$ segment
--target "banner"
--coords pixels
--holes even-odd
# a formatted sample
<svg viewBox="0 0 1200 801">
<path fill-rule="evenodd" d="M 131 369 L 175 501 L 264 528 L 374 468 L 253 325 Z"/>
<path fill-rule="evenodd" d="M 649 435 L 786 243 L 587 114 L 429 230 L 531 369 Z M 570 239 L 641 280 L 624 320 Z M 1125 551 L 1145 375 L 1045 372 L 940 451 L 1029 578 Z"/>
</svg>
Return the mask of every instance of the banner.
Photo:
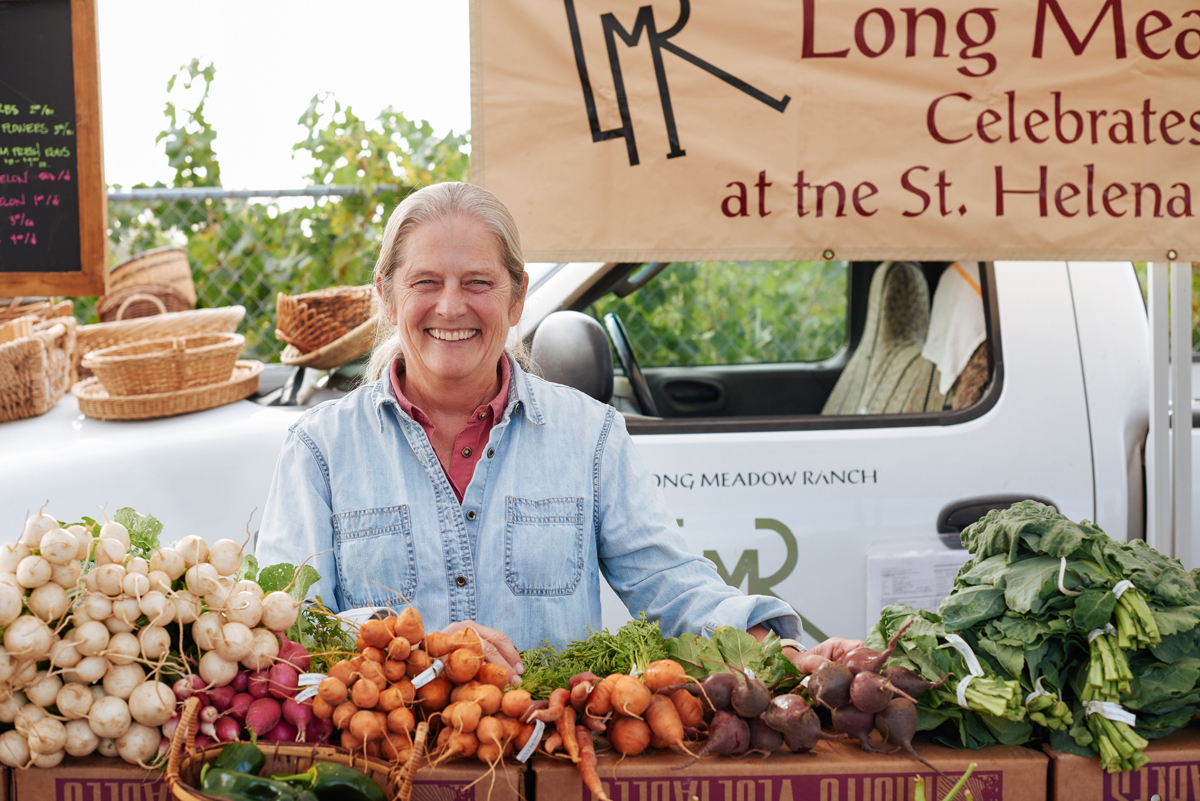
<svg viewBox="0 0 1200 801">
<path fill-rule="evenodd" d="M 472 0 L 472 177 L 507 203 L 522 229 L 528 261 L 612 261 L 842 259 L 1067 259 L 1200 260 L 1200 5 L 1188 0 L 1010 0 L 993 8 L 943 0 L 887 7 L 870 0 Z"/>
</svg>

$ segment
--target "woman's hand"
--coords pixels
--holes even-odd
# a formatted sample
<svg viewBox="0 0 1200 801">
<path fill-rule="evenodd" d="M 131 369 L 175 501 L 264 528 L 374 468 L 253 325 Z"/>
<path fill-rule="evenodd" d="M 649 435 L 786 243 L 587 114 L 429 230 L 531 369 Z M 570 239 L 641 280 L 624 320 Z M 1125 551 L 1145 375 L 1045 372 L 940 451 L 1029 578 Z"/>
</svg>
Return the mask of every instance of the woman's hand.
<svg viewBox="0 0 1200 801">
<path fill-rule="evenodd" d="M 784 647 L 784 652 L 802 674 L 811 674 L 826 661 L 839 661 L 851 651 L 863 645 L 863 641 L 840 638 L 829 638 L 811 649 L 801 652 L 789 647 Z"/>
<path fill-rule="evenodd" d="M 520 684 L 520 674 L 525 671 L 518 652 L 506 635 L 498 631 L 469 620 L 453 623 L 443 629 L 442 633 L 449 635 L 467 628 L 474 629 L 481 639 L 485 662 L 503 664 L 508 671 L 508 679 L 510 684 Z"/>
</svg>

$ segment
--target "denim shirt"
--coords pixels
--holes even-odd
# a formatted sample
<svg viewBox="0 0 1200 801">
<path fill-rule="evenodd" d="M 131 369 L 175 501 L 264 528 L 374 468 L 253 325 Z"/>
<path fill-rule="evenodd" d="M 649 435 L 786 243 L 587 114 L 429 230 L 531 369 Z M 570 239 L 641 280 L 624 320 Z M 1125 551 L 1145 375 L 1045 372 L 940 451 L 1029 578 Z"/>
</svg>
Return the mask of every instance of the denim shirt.
<svg viewBox="0 0 1200 801">
<path fill-rule="evenodd" d="M 323 578 L 310 590 L 334 610 L 397 604 L 397 596 L 411 601 L 424 617 L 426 630 L 440 629 L 454 621 L 472 620 L 505 632 L 519 650 L 539 646 L 545 641 L 558 648 L 601 627 L 601 574 L 634 615 L 643 610 L 670 637 L 686 631 L 706 635 L 722 624 L 744 629 L 762 623 L 785 637 L 799 637 L 799 619 L 790 606 L 776 597 L 748 596 L 723 582 L 710 561 L 690 553 L 650 474 L 644 466 L 619 413 L 577 391 L 528 374 L 511 360 L 512 376 L 507 404 L 459 504 L 422 427 L 402 412 L 387 377 L 309 410 L 292 426 L 279 457 L 256 548 L 259 565 L 309 560 Z"/>
</svg>

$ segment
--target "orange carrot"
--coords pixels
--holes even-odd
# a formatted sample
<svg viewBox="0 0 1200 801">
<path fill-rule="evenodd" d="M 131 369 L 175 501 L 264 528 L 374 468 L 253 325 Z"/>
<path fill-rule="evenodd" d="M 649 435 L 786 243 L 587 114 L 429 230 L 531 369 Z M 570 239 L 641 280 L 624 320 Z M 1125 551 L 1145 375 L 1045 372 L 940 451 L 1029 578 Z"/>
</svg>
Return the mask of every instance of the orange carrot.
<svg viewBox="0 0 1200 801">
<path fill-rule="evenodd" d="M 376 706 L 379 700 L 379 690 L 377 685 L 372 681 L 365 678 L 355 682 L 351 690 L 351 699 L 356 706 L 361 709 L 370 709 Z"/>
<path fill-rule="evenodd" d="M 345 701 L 348 696 L 346 684 L 341 679 L 330 676 L 321 681 L 318 685 L 318 697 L 330 704 L 335 706 Z"/>
<path fill-rule="evenodd" d="M 413 649 L 405 661 L 407 674 L 415 677 L 429 668 L 432 664 L 432 658 L 426 651 L 419 649 Z"/>
<path fill-rule="evenodd" d="M 384 676 L 388 682 L 398 682 L 406 676 L 407 672 L 407 665 L 402 661 L 397 661 L 389 659 L 383 663 Z"/>
<path fill-rule="evenodd" d="M 480 719 L 475 731 L 477 738 L 481 744 L 492 744 L 499 748 L 503 746 L 504 738 L 504 728 L 501 722 L 494 717 L 490 716 L 485 716 Z"/>
<path fill-rule="evenodd" d="M 557 732 L 561 737 L 567 753 L 573 762 L 579 762 L 579 745 L 575 734 L 576 724 L 576 714 L 574 709 L 568 706 L 556 724 Z"/>
<path fill-rule="evenodd" d="M 530 722 L 541 720 L 545 722 L 556 722 L 561 718 L 570 698 L 570 692 L 564 688 L 557 688 L 551 692 L 548 708 L 536 711 L 528 716 Z"/>
<path fill-rule="evenodd" d="M 473 653 L 466 648 L 457 648 L 445 657 L 445 675 L 452 683 L 461 684 L 468 682 L 474 679 L 483 663 L 483 659 L 481 655 Z"/>
<path fill-rule="evenodd" d="M 502 698 L 501 709 L 506 716 L 516 719 L 520 719 L 524 715 L 530 704 L 532 699 L 531 694 L 524 690 L 516 689 L 505 692 Z"/>
<path fill-rule="evenodd" d="M 408 607 L 400 612 L 395 623 L 391 627 L 394 636 L 403 637 L 413 644 L 420 642 L 424 636 L 423 622 L 420 613 L 412 607 Z"/>
<path fill-rule="evenodd" d="M 633 717 L 640 716 L 650 704 L 651 693 L 639 679 L 633 676 L 622 676 L 616 683 L 612 695 L 612 701 L 613 709 L 621 714 Z"/>
<path fill-rule="evenodd" d="M 701 701 L 687 690 L 677 689 L 667 693 L 675 706 L 682 725 L 686 727 L 696 727 L 703 721 L 703 710 Z"/>
<path fill-rule="evenodd" d="M 399 690 L 403 699 L 404 705 L 411 705 L 415 698 L 416 691 L 411 681 L 407 679 L 403 679 L 392 684 L 392 688 Z"/>
<path fill-rule="evenodd" d="M 612 692 L 618 680 L 622 678 L 622 674 L 612 674 L 595 686 L 588 699 L 586 710 L 588 714 L 597 717 L 604 717 L 612 711 Z"/>
<path fill-rule="evenodd" d="M 443 676 L 439 676 L 421 687 L 416 692 L 416 703 L 420 705 L 423 711 L 427 714 L 444 709 L 449 701 L 450 689 L 450 682 Z"/>
<path fill-rule="evenodd" d="M 501 690 L 508 684 L 508 670 L 503 664 L 497 663 L 486 663 L 479 669 L 478 680 L 483 683 L 492 685 Z"/>
<path fill-rule="evenodd" d="M 649 744 L 650 738 L 650 728 L 645 722 L 637 718 L 623 717 L 615 717 L 610 724 L 608 734 L 609 741 L 617 751 L 627 756 L 635 756 L 642 753 Z"/>
<path fill-rule="evenodd" d="M 391 711 L 387 717 L 387 728 L 392 734 L 405 735 L 411 734 L 415 727 L 415 719 L 412 712 L 407 708 L 401 707 Z"/>
<path fill-rule="evenodd" d="M 385 647 L 393 637 L 391 629 L 383 619 L 369 619 L 362 624 L 359 634 L 367 646 L 379 649 Z"/>
<path fill-rule="evenodd" d="M 401 662 L 406 659 L 412 650 L 410 642 L 405 637 L 394 637 L 386 647 L 386 651 L 388 659 Z"/>
<path fill-rule="evenodd" d="M 683 739 L 683 726 L 674 704 L 668 696 L 656 694 L 652 696 L 649 704 L 645 712 L 645 719 L 653 734 L 668 745 L 675 745 L 681 743 Z"/>
<path fill-rule="evenodd" d="M 650 663 L 645 669 L 642 679 L 647 689 L 654 693 L 666 687 L 686 682 L 688 677 L 682 666 L 673 660 L 669 659 L 662 659 Z"/>
<path fill-rule="evenodd" d="M 594 797 L 600 801 L 610 801 L 605 792 L 596 770 L 597 762 L 591 732 L 583 727 L 577 727 L 575 734 L 579 747 L 580 757 L 577 763 L 582 780 Z"/>
<path fill-rule="evenodd" d="M 549 735 L 544 741 L 542 746 L 547 754 L 552 754 L 563 745 L 563 739 L 560 733 L 556 731 Z"/>
<path fill-rule="evenodd" d="M 479 760 L 489 765 L 494 764 L 503 758 L 503 750 L 502 746 L 492 743 L 486 743 L 480 742 L 475 753 L 475 757 Z"/>
<path fill-rule="evenodd" d="M 327 719 L 331 718 L 335 707 L 331 704 L 327 702 L 319 696 L 313 697 L 312 706 L 314 716 L 320 719 Z"/>
<path fill-rule="evenodd" d="M 348 700 L 334 708 L 332 718 L 336 727 L 343 730 L 347 729 L 351 718 L 359 709 L 352 701 Z"/>
</svg>

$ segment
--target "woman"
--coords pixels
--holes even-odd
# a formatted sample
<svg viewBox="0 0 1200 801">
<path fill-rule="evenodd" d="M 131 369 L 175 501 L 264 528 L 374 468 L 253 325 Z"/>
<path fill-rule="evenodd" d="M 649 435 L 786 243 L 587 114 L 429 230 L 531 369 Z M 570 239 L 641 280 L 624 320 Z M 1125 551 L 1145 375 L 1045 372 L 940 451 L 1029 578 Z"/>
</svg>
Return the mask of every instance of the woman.
<svg viewBox="0 0 1200 801">
<path fill-rule="evenodd" d="M 313 590 L 332 608 L 379 607 L 407 599 L 420 610 L 430 628 L 476 626 L 497 649 L 492 658 L 521 673 L 516 651 L 549 642 L 558 647 L 599 627 L 601 573 L 630 609 L 658 620 L 667 637 L 731 624 L 763 638 L 770 629 L 787 639 L 799 636 L 799 618 L 777 597 L 747 596 L 723 583 L 710 562 L 689 552 L 626 431 L 622 415 L 576 391 L 528 374 L 519 340 L 505 353 L 510 331 L 520 320 L 527 286 L 518 230 L 508 210 L 490 192 L 468 184 L 446 182 L 416 191 L 398 206 L 387 224 L 374 275 L 384 317 L 396 329 L 374 353 L 369 368 L 371 383 L 334 402 L 311 409 L 292 427 L 279 459 L 257 545 L 260 564 L 308 558 L 323 578 Z M 803 671 L 855 645 L 854 641 L 830 640 L 803 656 L 791 651 Z"/>
</svg>

